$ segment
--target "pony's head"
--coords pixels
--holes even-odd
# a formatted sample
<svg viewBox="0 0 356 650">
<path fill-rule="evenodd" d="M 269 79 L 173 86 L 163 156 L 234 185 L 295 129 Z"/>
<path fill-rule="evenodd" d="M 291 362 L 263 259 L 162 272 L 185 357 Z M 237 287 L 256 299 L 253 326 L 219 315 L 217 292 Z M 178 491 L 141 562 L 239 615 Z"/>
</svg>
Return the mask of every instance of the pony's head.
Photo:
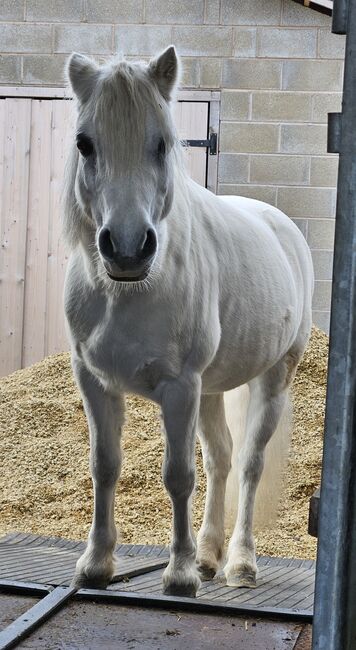
<svg viewBox="0 0 356 650">
<path fill-rule="evenodd" d="M 75 181 L 74 185 L 76 206 L 95 235 L 95 243 L 107 275 L 118 282 L 136 282 L 144 280 L 148 276 L 158 249 L 161 223 L 168 213 L 172 204 L 173 188 L 172 153 L 176 139 L 169 106 L 177 81 L 179 64 L 175 50 L 172 45 L 148 64 L 136 63 L 115 59 L 100 66 L 85 56 L 75 53 L 71 55 L 68 64 L 68 77 L 77 101 L 77 108 Z"/>
</svg>

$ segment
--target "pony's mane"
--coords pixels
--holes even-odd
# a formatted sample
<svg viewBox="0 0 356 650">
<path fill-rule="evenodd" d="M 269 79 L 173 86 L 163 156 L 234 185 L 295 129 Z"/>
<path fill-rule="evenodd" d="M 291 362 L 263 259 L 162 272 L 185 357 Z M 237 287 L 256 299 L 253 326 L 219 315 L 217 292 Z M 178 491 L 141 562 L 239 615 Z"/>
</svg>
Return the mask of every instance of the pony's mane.
<svg viewBox="0 0 356 650">
<path fill-rule="evenodd" d="M 84 104 L 75 102 L 79 126 L 88 122 L 94 124 L 98 142 L 105 154 L 102 158 L 105 162 L 105 169 L 101 171 L 107 176 L 114 176 L 116 170 L 133 168 L 140 156 L 145 139 L 146 115 L 150 109 L 154 112 L 168 149 L 170 149 L 175 171 L 180 176 L 186 174 L 180 144 L 168 105 L 160 93 L 156 85 L 149 75 L 145 63 L 129 62 L 116 56 L 99 68 L 99 78 L 88 101 Z M 73 144 L 67 160 L 62 197 L 63 209 L 63 234 L 68 248 L 74 248 L 83 239 L 84 231 L 93 230 L 93 221 L 84 214 L 75 197 L 75 183 L 78 161 L 78 151 L 75 144 L 75 137 L 73 133 Z"/>
</svg>

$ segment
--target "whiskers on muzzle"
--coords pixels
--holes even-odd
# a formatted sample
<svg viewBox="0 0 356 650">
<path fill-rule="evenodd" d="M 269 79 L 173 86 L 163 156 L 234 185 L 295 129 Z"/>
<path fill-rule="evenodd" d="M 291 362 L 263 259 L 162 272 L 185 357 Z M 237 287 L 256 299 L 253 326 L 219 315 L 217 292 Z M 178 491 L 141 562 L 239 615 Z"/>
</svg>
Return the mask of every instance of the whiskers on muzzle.
<svg viewBox="0 0 356 650">
<path fill-rule="evenodd" d="M 96 279 L 99 283 L 102 289 L 114 296 L 117 296 L 123 293 L 130 295 L 137 293 L 147 292 L 151 290 L 160 276 L 160 260 L 157 252 L 144 278 L 136 280 L 132 279 L 130 281 L 111 279 L 103 263 L 101 255 L 95 244 L 92 247 L 92 257 L 96 273 Z"/>
</svg>

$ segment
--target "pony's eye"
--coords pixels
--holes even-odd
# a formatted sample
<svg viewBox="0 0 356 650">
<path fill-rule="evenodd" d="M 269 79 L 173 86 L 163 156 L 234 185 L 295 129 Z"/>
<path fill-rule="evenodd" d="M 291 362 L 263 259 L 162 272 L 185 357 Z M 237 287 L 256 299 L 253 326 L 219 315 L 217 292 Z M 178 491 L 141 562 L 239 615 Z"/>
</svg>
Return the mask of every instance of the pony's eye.
<svg viewBox="0 0 356 650">
<path fill-rule="evenodd" d="M 78 150 L 79 150 L 82 155 L 86 158 L 93 154 L 94 152 L 94 147 L 92 141 L 89 137 L 82 134 L 78 134 L 76 142 Z"/>
<path fill-rule="evenodd" d="M 162 137 L 159 141 L 157 148 L 157 155 L 160 159 L 161 158 L 165 155 L 166 151 L 166 147 L 165 142 L 163 138 Z"/>
</svg>

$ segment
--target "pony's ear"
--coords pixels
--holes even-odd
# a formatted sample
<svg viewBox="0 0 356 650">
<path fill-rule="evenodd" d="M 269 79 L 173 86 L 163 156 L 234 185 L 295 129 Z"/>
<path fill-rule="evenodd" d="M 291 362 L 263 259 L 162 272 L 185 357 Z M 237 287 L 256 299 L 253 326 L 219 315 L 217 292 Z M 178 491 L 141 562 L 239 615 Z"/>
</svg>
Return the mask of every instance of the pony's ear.
<svg viewBox="0 0 356 650">
<path fill-rule="evenodd" d="M 81 103 L 85 103 L 90 98 L 97 79 L 98 70 L 99 68 L 93 60 L 81 54 L 74 52 L 70 57 L 67 64 L 67 76 L 73 91 Z"/>
<path fill-rule="evenodd" d="M 149 73 L 156 83 L 161 94 L 169 102 L 175 87 L 178 81 L 179 73 L 179 60 L 174 46 L 169 46 L 168 48 L 149 63 Z"/>
</svg>

